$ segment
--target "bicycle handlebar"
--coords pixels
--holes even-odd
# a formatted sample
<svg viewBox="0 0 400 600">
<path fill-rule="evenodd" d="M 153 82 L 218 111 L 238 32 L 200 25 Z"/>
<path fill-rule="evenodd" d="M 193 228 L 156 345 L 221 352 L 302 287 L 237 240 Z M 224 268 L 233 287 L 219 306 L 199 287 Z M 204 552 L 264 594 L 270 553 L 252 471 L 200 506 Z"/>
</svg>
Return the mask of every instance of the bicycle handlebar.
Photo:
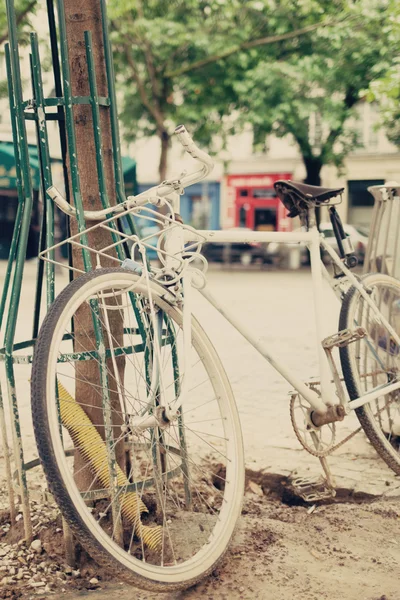
<svg viewBox="0 0 400 600">
<path fill-rule="evenodd" d="M 204 151 L 200 150 L 187 131 L 184 125 L 180 125 L 175 129 L 175 133 L 186 152 L 202 164 L 202 168 L 179 179 L 166 180 L 159 185 L 152 188 L 136 196 L 128 196 L 124 202 L 115 206 L 100 210 L 94 211 L 84 211 L 84 219 L 92 221 L 101 220 L 114 214 L 121 213 L 131 208 L 148 204 L 154 193 L 156 200 L 153 204 L 158 205 L 162 203 L 159 199 L 179 190 L 180 191 L 186 187 L 202 180 L 212 171 L 214 165 L 210 156 Z M 58 206 L 62 211 L 70 216 L 76 216 L 77 210 L 66 201 L 55 186 L 51 186 L 46 191 L 49 196 Z"/>
</svg>

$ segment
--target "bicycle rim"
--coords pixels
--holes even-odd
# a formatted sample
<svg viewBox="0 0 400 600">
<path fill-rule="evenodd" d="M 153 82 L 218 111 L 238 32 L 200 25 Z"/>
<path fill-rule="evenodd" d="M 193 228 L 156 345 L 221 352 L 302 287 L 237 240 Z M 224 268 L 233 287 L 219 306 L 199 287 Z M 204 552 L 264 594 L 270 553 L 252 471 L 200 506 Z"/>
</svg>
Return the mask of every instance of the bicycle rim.
<svg viewBox="0 0 400 600">
<path fill-rule="evenodd" d="M 380 324 L 364 300 L 355 288 L 350 288 L 342 304 L 339 329 L 362 327 L 368 332 L 366 337 L 339 350 L 343 372 L 350 398 L 355 399 L 377 387 L 399 379 L 400 375 L 400 349 L 384 326 Z M 396 473 L 400 473 L 400 391 L 380 396 L 377 400 L 356 410 L 360 422 L 374 447 L 385 461 Z M 382 274 L 372 274 L 364 277 L 362 281 L 369 293 L 371 298 L 396 332 L 400 333 L 400 282 L 389 276 Z"/>
<path fill-rule="evenodd" d="M 37 342 L 32 378 L 34 427 L 40 454 L 49 484 L 73 531 L 96 560 L 131 582 L 152 589 L 163 590 L 191 585 L 210 571 L 226 549 L 240 513 L 244 470 L 239 421 L 228 381 L 216 354 L 198 323 L 193 319 L 190 386 L 179 419 L 166 427 L 131 431 L 132 419 L 148 410 L 154 332 L 146 311 L 149 295 L 145 285 L 139 284 L 137 276 L 122 269 L 108 269 L 85 275 L 71 283 L 58 298 L 46 317 Z M 163 398 L 169 403 L 177 397 L 183 382 L 185 359 L 182 355 L 182 314 L 161 297 L 166 292 L 160 286 L 152 285 L 153 306 L 163 315 L 160 375 L 154 410 Z M 101 358 L 93 343 L 93 326 L 90 320 L 82 322 L 82 306 L 99 314 L 103 338 L 107 347 L 106 369 L 109 404 L 93 408 L 92 401 L 103 394 L 105 378 L 101 373 Z M 132 307 L 132 288 L 142 309 L 136 314 Z M 145 337 L 139 333 L 139 319 L 145 324 Z"/>
</svg>

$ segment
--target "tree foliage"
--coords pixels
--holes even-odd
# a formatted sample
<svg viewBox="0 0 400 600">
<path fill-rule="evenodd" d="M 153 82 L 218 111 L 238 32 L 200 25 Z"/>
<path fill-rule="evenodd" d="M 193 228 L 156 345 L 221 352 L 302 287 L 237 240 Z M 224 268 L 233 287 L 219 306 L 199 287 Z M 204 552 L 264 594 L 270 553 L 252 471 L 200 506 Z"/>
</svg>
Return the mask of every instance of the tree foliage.
<svg viewBox="0 0 400 600">
<path fill-rule="evenodd" d="M 16 0 L 15 5 L 16 20 L 19 27 L 19 33 L 22 41 L 26 41 L 26 26 L 30 24 L 30 17 L 34 11 L 38 0 Z M 0 44 L 4 43 L 8 37 L 8 29 L 6 7 L 5 1 L 0 4 Z"/>
<path fill-rule="evenodd" d="M 110 3 L 109 12 L 111 19 L 117 74 L 122 85 L 124 100 L 122 115 L 127 139 L 157 134 L 161 140 L 162 149 L 159 176 L 164 177 L 169 140 L 175 126 L 181 122 L 187 124 L 200 142 L 209 145 L 213 135 L 223 136 L 234 132 L 238 121 L 231 116 L 242 109 L 239 83 L 261 63 L 271 64 L 295 53 L 307 52 L 316 29 L 332 30 L 330 26 L 348 15 L 338 15 L 335 1 L 297 0 L 293 1 L 255 0 L 244 2 L 239 0 L 114 0 Z"/>
<path fill-rule="evenodd" d="M 400 5 L 397 0 L 391 0 L 389 4 L 388 15 L 385 27 L 385 36 L 388 41 L 388 45 L 391 49 L 395 49 L 393 60 L 385 74 L 379 79 L 372 82 L 369 89 L 368 99 L 379 104 L 381 116 L 381 124 L 385 127 L 389 139 L 400 148 Z"/>
<path fill-rule="evenodd" d="M 37 4 L 37 0 L 17 0 L 15 3 L 15 11 L 19 37 L 19 41 L 22 45 L 28 42 L 28 31 L 30 23 L 30 18 L 34 12 Z M 8 40 L 8 28 L 6 8 L 5 2 L 0 3 L 0 46 Z M 7 96 L 7 82 L 5 81 L 0 82 L 0 98 Z M 0 51 L 0 55 L 3 55 L 3 50 L 1 47 Z"/>
<path fill-rule="evenodd" d="M 392 66 L 380 80 L 371 85 L 368 96 L 369 99 L 379 103 L 380 109 L 381 123 L 386 130 L 388 139 L 400 148 L 400 60 L 398 57 L 394 62 Z"/>
<path fill-rule="evenodd" d="M 272 132 L 279 136 L 292 135 L 298 146 L 305 163 L 308 183 L 320 184 L 320 170 L 325 163 L 341 166 L 346 155 L 358 142 L 354 108 L 372 82 L 380 79 L 387 71 L 399 49 L 390 45 L 390 34 L 387 27 L 390 16 L 387 3 L 380 0 L 370 0 L 365 2 L 352 4 L 343 1 L 341 9 L 350 16 L 338 28 L 320 29 L 313 34 L 308 54 L 295 54 L 274 64 L 260 62 L 243 82 L 237 82 L 236 90 L 245 101 L 245 119 L 253 124 L 257 141 L 262 140 L 265 135 Z"/>
<path fill-rule="evenodd" d="M 26 44 L 28 41 L 28 30 L 30 23 L 30 17 L 34 12 L 37 4 L 37 0 L 18 0 L 15 4 L 15 12 L 18 30 L 18 41 L 22 44 Z M 1 46 L 8 40 L 8 32 L 7 15 L 5 2 L 0 3 L 0 56 L 3 56 L 3 49 Z M 5 98 L 8 94 L 8 88 L 7 81 L 0 81 L 0 98 Z"/>
<path fill-rule="evenodd" d="M 161 141 L 160 177 L 165 175 L 167 153 L 173 128 L 180 122 L 187 124 L 199 142 L 209 147 L 213 136 L 223 139 L 248 123 L 253 126 L 255 143 L 263 142 L 267 134 L 292 135 L 304 159 L 309 183 L 319 183 L 322 164 L 341 165 L 350 149 L 357 143 L 356 128 L 351 123 L 355 105 L 374 81 L 384 77 L 398 52 L 399 44 L 393 44 L 391 20 L 396 10 L 394 0 L 282 0 L 255 0 L 247 2 L 234 0 L 112 0 L 110 8 L 118 76 L 122 84 L 124 100 L 122 115 L 127 139 L 157 134 Z"/>
</svg>

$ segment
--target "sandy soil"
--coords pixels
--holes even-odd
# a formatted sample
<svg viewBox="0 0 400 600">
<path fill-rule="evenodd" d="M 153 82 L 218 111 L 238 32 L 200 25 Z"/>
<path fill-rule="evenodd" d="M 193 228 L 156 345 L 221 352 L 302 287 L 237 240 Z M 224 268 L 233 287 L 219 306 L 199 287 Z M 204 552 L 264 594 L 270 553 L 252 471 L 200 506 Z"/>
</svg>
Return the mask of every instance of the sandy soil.
<svg viewBox="0 0 400 600">
<path fill-rule="evenodd" d="M 62 581 L 54 583 L 50 591 L 33 590 L 21 582 L 16 585 L 0 587 L 0 598 L 48 598 L 55 594 L 69 600 L 76 600 L 90 594 L 95 600 L 150 600 L 165 598 L 176 600 L 203 598 L 210 600 L 288 600 L 398 600 L 400 596 L 399 570 L 400 564 L 400 503 L 398 499 L 375 498 L 359 501 L 346 497 L 332 504 L 310 506 L 288 494 L 279 484 L 279 476 L 274 478 L 274 485 L 268 477 L 250 473 L 241 521 L 229 551 L 214 573 L 203 582 L 184 592 L 162 595 L 141 591 L 106 576 L 95 564 L 91 564 L 77 576 L 67 569 Z M 64 571 L 62 553 L 55 557 L 48 530 L 42 535 L 44 548 L 40 560 L 58 561 L 58 570 Z M 89 585 L 89 579 L 98 578 L 98 585 Z M 58 538 L 58 551 L 62 544 Z"/>
<path fill-rule="evenodd" d="M 205 598 L 209 600 L 288 600 L 396 600 L 400 599 L 399 567 L 400 563 L 400 507 L 398 502 L 392 500 L 358 504 L 341 504 L 317 507 L 310 515 L 308 506 L 290 507 L 265 498 L 257 499 L 247 497 L 244 516 L 229 553 L 215 572 L 204 582 L 186 591 L 166 596 L 171 600 Z M 125 585 L 109 583 L 91 595 L 97 600 L 129 599 L 145 600 L 166 597 L 134 590 Z M 85 592 L 75 593 L 66 593 L 65 598 L 69 600 L 81 597 Z"/>
<path fill-rule="evenodd" d="M 240 526 L 227 555 L 216 571 L 204 582 L 184 592 L 165 596 L 146 593 L 105 577 L 104 572 L 95 565 L 75 576 L 64 564 L 61 523 L 59 518 L 41 534 L 43 550 L 33 561 L 40 580 L 44 571 L 38 569 L 41 562 L 50 565 L 55 583 L 49 593 L 29 588 L 29 580 L 0 586 L 0 598 L 17 599 L 58 597 L 73 600 L 89 595 L 98 600 L 148 600 L 159 599 L 178 600 L 204 598 L 208 600 L 400 600 L 400 496 L 384 499 L 381 494 L 399 494 L 400 482 L 380 460 L 361 434 L 335 455 L 330 463 L 342 492 L 339 503 L 323 506 L 295 505 L 284 496 L 278 482 L 296 467 L 303 476 L 315 463 L 320 474 L 319 462 L 301 451 L 291 428 L 286 399 L 288 388 L 262 359 L 246 348 L 236 332 L 229 332 L 207 308 L 200 306 L 214 342 L 224 362 L 237 399 L 244 435 L 247 465 L 283 475 L 274 477 L 274 485 L 268 485 L 264 476 L 249 472 L 249 477 L 258 487 L 248 487 Z M 229 298 L 237 311 L 246 315 L 246 324 L 256 329 L 263 323 L 263 334 L 285 359 L 293 372 L 302 377 L 315 374 L 314 334 L 310 320 L 306 318 L 312 301 L 302 272 L 289 274 L 294 291 L 287 293 L 287 274 L 270 272 L 264 282 L 257 273 L 241 273 L 233 278 L 218 270 L 210 277 L 222 298 Z M 27 460 L 36 457 L 29 407 L 29 367 L 20 366 L 17 374 L 24 447 Z M 22 311 L 18 323 L 22 340 L 31 327 L 29 315 Z M 25 278 L 24 298 L 32 297 L 35 270 L 31 269 L 31 279 Z M 0 519 L 0 543 L 12 544 L 18 540 L 2 535 L 3 523 Z M 0 505 L 5 489 L 0 450 Z M 329 333 L 336 327 L 335 307 L 329 304 L 328 312 L 335 322 Z M 246 310 L 250 296 L 255 310 Z M 285 315 L 283 328 L 276 314 Z M 0 579 L 8 574 L 8 568 L 0 572 Z M 297 311 L 293 311 L 293 296 L 296 300 Z M 89 584 L 92 578 L 98 579 L 98 584 Z M 34 477 L 35 468 L 27 478 Z M 0 555 L 0 569 L 4 562 Z M 42 505 L 43 514 L 48 509 Z"/>
</svg>

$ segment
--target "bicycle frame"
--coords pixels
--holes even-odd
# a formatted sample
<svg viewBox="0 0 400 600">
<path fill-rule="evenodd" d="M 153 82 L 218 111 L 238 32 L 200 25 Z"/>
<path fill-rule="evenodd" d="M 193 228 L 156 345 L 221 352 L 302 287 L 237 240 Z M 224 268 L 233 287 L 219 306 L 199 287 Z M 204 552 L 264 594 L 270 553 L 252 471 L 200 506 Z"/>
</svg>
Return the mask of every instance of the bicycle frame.
<svg viewBox="0 0 400 600">
<path fill-rule="evenodd" d="M 321 397 L 290 372 L 283 363 L 278 360 L 265 342 L 260 342 L 253 333 L 232 313 L 228 307 L 222 305 L 206 287 L 199 291 L 230 323 L 293 387 L 310 405 L 315 412 L 322 415 L 326 413 L 329 406 L 333 406 L 338 402 L 327 359 L 321 344 L 323 336 L 322 284 L 323 273 L 328 274 L 320 258 L 320 246 L 326 251 L 351 284 L 358 290 L 377 318 L 386 328 L 396 343 L 400 345 L 400 338 L 378 309 L 363 286 L 352 272 L 345 266 L 339 256 L 327 243 L 318 231 L 317 227 L 313 227 L 307 232 L 256 232 L 197 230 L 197 236 L 187 230 L 184 242 L 207 241 L 212 241 L 220 243 L 250 243 L 254 242 L 305 243 L 310 251 L 314 307 L 321 386 Z M 390 393 L 400 388 L 400 381 L 395 383 L 380 387 L 357 399 L 347 402 L 347 412 L 372 401 L 381 396 L 384 390 L 385 394 Z M 183 304 L 184 322 L 190 323 L 192 307 L 188 296 Z M 184 392 L 168 409 L 168 413 L 172 415 L 177 411 L 184 401 Z M 328 275 L 331 286 L 334 290 L 332 278 Z M 186 330 L 183 336 L 189 336 Z M 185 274 L 182 279 L 185 283 Z"/>
<path fill-rule="evenodd" d="M 219 243 L 252 243 L 256 242 L 265 243 L 271 242 L 284 243 L 306 243 L 310 250 L 312 279 L 316 322 L 317 339 L 322 340 L 323 320 L 321 293 L 322 289 L 322 271 L 318 266 L 320 262 L 319 248 L 320 244 L 320 235 L 316 227 L 307 232 L 250 232 L 230 231 L 198 231 L 201 238 Z M 325 414 L 328 404 L 334 404 L 334 392 L 327 362 L 320 344 L 318 350 L 318 355 L 321 378 L 321 387 L 323 392 L 322 400 L 300 380 L 290 372 L 282 362 L 277 359 L 266 343 L 260 342 L 252 332 L 226 307 L 217 300 L 206 287 L 201 293 L 245 338 L 310 404 L 319 414 Z"/>
<path fill-rule="evenodd" d="M 310 405 L 316 413 L 323 415 L 327 413 L 328 407 L 336 405 L 338 401 L 335 383 L 331 379 L 332 375 L 321 343 L 323 339 L 322 280 L 327 279 L 336 294 L 339 287 L 328 273 L 320 258 L 320 246 L 328 253 L 336 266 L 344 275 L 343 280 L 349 283 L 357 289 L 377 319 L 387 330 L 395 342 L 400 346 L 400 337 L 383 316 L 360 281 L 346 266 L 339 256 L 326 242 L 315 225 L 307 231 L 284 232 L 228 231 L 196 230 L 186 227 L 179 227 L 172 214 L 172 222 L 166 232 L 165 245 L 168 250 L 168 266 L 173 271 L 183 264 L 186 243 L 195 242 L 245 243 L 260 242 L 265 243 L 272 242 L 292 244 L 303 243 L 307 245 L 310 251 L 313 294 L 321 388 L 320 396 L 291 373 L 273 354 L 265 343 L 261 343 L 245 325 L 239 322 L 235 315 L 215 298 L 207 288 L 200 290 L 202 294 L 294 388 Z M 166 205 L 175 213 L 179 213 L 179 195 L 185 187 L 203 179 L 212 171 L 213 163 L 209 155 L 199 149 L 190 137 L 184 126 L 179 126 L 176 130 L 177 137 L 187 152 L 202 164 L 200 170 L 190 174 L 182 174 L 180 178 L 166 181 L 136 197 L 129 197 L 120 205 L 101 211 L 85 211 L 84 217 L 91 220 L 103 220 L 111 215 L 122 214 L 138 207 L 151 203 L 157 206 Z M 191 340 L 191 268 L 182 271 L 181 277 L 184 293 L 183 312 L 185 356 L 190 348 Z M 351 401 L 341 400 L 347 411 L 355 409 L 378 398 L 383 393 L 388 394 L 400 388 L 400 381 L 374 389 L 361 397 Z M 189 373 L 185 374 L 180 396 L 169 406 L 163 406 L 167 419 L 176 417 L 187 393 Z M 67 215 L 76 216 L 76 209 L 68 204 L 55 187 L 49 187 L 46 192 Z M 132 427 L 141 428 L 159 424 L 153 415 L 143 415 L 132 420 Z M 151 390 L 155 390 L 159 382 L 152 382 Z M 155 373 L 158 380 L 157 367 Z"/>
</svg>

